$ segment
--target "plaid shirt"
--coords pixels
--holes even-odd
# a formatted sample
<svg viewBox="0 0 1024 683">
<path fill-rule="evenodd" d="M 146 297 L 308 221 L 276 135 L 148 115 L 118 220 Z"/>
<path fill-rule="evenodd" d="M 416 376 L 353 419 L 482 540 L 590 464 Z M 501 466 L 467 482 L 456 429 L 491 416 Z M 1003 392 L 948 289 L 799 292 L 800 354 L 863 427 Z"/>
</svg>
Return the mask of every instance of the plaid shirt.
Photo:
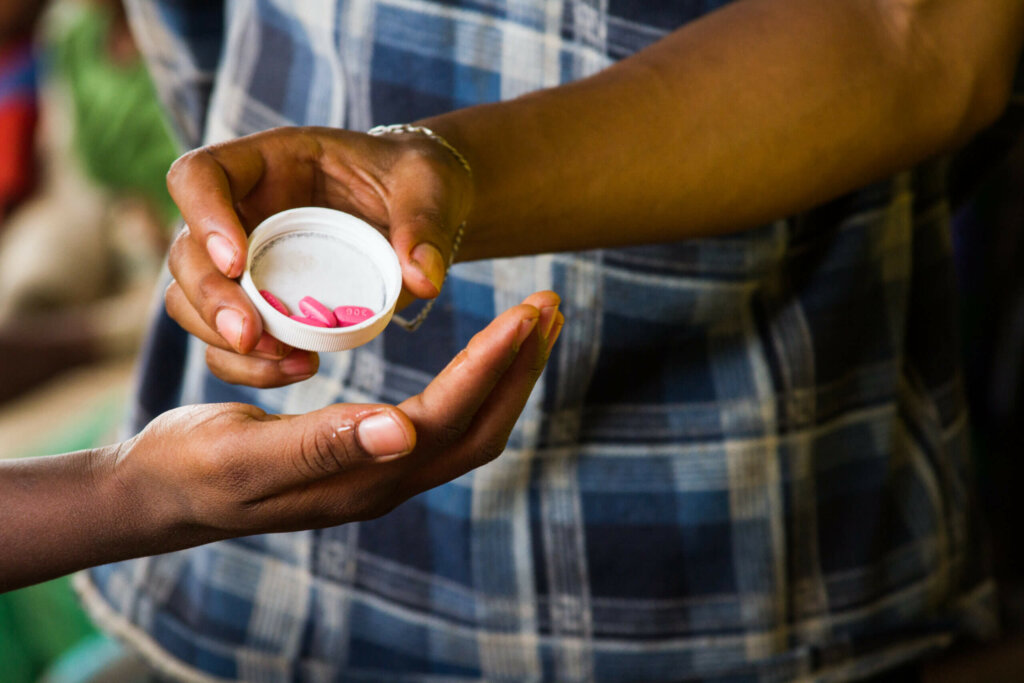
<svg viewBox="0 0 1024 683">
<path fill-rule="evenodd" d="M 539 288 L 558 291 L 567 322 L 557 349 L 499 460 L 405 503 L 383 518 L 316 531 L 252 537 L 99 568 L 78 579 L 82 595 L 99 620 L 172 676 L 267 681 L 581 680 L 833 681 L 869 675 L 943 646 L 960 633 L 993 631 L 992 586 L 983 568 L 972 497 L 965 411 L 958 368 L 944 166 L 934 161 L 792 218 L 731 235 L 639 247 L 470 263 L 456 266 L 427 324 L 413 335 L 394 328 L 356 351 L 324 356 L 318 376 L 292 387 L 263 391 L 223 384 L 206 371 L 201 347 L 159 314 L 143 364 L 137 424 L 180 402 L 241 401 L 292 414 L 340 401 L 399 401 L 421 390 L 448 359 L 497 313 Z M 324 0 L 319 2 L 168 0 L 132 3 L 132 17 L 162 95 L 188 145 L 225 139 L 288 123 L 353 127 L 408 120 L 578 79 L 642 48 L 721 2 L 634 2 L 630 0 Z"/>
</svg>

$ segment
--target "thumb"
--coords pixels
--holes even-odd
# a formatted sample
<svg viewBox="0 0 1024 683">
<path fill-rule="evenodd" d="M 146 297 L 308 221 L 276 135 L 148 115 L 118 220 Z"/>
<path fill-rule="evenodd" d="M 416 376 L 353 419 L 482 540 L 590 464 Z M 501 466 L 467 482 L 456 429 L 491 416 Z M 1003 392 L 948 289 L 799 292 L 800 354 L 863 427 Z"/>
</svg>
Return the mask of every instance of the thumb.
<svg viewBox="0 0 1024 683">
<path fill-rule="evenodd" d="M 418 298 L 433 298 L 439 294 L 445 278 L 451 246 L 451 232 L 438 209 L 421 205 L 406 206 L 396 212 L 392 219 L 389 232 L 392 244 L 401 264 L 404 288 Z"/>
<path fill-rule="evenodd" d="M 267 455 L 261 465 L 274 480 L 269 487 L 279 490 L 305 484 L 355 468 L 400 457 L 412 451 L 416 442 L 416 432 L 411 420 L 398 408 L 386 405 L 337 404 L 304 415 L 282 416 L 267 416 L 261 421 L 253 435 L 262 445 L 258 450 Z"/>
</svg>

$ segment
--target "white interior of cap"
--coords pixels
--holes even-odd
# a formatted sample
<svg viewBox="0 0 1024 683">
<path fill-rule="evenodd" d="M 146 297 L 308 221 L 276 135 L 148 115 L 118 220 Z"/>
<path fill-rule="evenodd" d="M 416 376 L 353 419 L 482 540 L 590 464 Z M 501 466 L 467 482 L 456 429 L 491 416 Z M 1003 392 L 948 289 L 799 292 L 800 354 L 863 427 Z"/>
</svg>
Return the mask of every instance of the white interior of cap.
<svg viewBox="0 0 1024 683">
<path fill-rule="evenodd" d="M 339 306 L 359 306 L 369 308 L 377 314 L 384 309 L 386 297 L 385 279 L 374 260 L 364 251 L 348 241 L 326 233 L 297 230 L 276 237 L 262 244 L 253 255 L 250 267 L 251 277 L 258 290 L 267 290 L 285 304 L 293 314 L 300 315 L 299 300 L 311 295 L 332 310 Z"/>
</svg>

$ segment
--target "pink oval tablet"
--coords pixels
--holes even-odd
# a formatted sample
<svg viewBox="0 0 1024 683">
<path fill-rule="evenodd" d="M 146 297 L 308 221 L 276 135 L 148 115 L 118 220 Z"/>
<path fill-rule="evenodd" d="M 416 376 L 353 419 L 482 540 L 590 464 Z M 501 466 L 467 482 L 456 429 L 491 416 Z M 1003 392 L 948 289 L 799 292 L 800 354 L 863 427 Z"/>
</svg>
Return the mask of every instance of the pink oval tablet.
<svg viewBox="0 0 1024 683">
<path fill-rule="evenodd" d="M 298 315 L 291 315 L 290 318 L 299 322 L 313 326 L 325 328 L 332 327 L 320 319 Z"/>
<path fill-rule="evenodd" d="M 291 315 L 288 309 L 280 300 L 267 290 L 259 290 L 260 293 L 267 302 L 276 310 L 284 315 L 289 316 Z"/>
<path fill-rule="evenodd" d="M 351 326 L 362 322 L 374 316 L 374 311 L 366 307 L 354 306 L 340 306 L 335 308 L 333 312 L 338 322 L 339 326 Z"/>
<path fill-rule="evenodd" d="M 338 322 L 334 313 L 318 300 L 310 296 L 301 298 L 298 304 L 301 311 L 308 317 L 317 319 L 325 323 L 325 327 L 338 327 Z"/>
</svg>

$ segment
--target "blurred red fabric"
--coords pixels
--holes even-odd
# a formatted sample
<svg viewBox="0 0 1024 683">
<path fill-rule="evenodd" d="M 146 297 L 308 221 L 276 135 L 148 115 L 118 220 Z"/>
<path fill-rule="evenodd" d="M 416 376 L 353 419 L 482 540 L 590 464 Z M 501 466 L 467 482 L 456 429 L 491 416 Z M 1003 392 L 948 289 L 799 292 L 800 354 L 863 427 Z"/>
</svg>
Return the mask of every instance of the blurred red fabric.
<svg viewBox="0 0 1024 683">
<path fill-rule="evenodd" d="M 0 215 L 31 192 L 36 178 L 34 143 L 39 111 L 36 91 L 35 62 L 30 38 L 24 38 L 0 47 Z"/>
</svg>

